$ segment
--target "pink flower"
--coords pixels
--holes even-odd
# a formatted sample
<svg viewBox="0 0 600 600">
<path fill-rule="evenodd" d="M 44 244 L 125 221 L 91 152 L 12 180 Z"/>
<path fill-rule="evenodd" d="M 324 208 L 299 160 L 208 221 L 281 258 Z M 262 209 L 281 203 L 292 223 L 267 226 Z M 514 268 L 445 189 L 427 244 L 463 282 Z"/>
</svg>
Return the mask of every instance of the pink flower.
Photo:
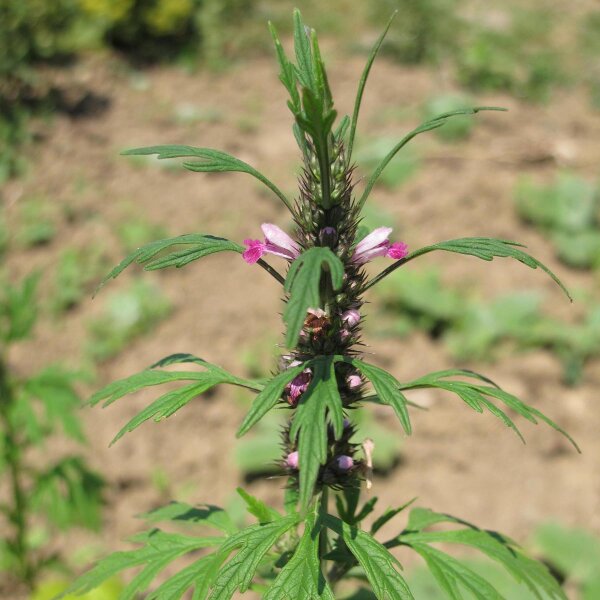
<svg viewBox="0 0 600 600">
<path fill-rule="evenodd" d="M 376 229 L 360 241 L 356 247 L 351 260 L 356 264 L 363 264 L 379 256 L 387 256 L 397 260 L 406 256 L 407 252 L 407 246 L 403 243 L 398 243 L 390 244 L 389 236 L 393 230 L 388 227 L 381 227 Z"/>
<path fill-rule="evenodd" d="M 264 254 L 269 253 L 291 260 L 295 259 L 300 253 L 300 247 L 289 235 L 276 225 L 268 223 L 263 223 L 261 228 L 265 236 L 264 243 L 259 240 L 245 239 L 244 243 L 247 247 L 242 256 L 248 264 L 255 264 Z"/>
<path fill-rule="evenodd" d="M 341 314 L 341 320 L 349 327 L 353 327 L 359 323 L 361 317 L 359 311 L 355 309 L 350 309 Z"/>
<path fill-rule="evenodd" d="M 312 377 L 312 373 L 310 369 L 305 369 L 304 371 L 295 377 L 286 387 L 286 392 L 288 396 L 288 403 L 292 406 L 296 406 L 300 397 L 308 388 Z"/>
<path fill-rule="evenodd" d="M 393 259 L 398 260 L 406 257 L 408 253 L 408 246 L 403 242 L 398 242 L 391 244 L 389 248 L 386 256 Z"/>
<path fill-rule="evenodd" d="M 289 453 L 285 461 L 287 467 L 294 470 L 298 469 L 299 460 L 299 456 L 297 451 L 296 451 Z"/>
<path fill-rule="evenodd" d="M 338 469 L 342 471 L 348 471 L 354 466 L 354 462 L 352 457 L 345 455 L 339 455 L 336 459 Z"/>
<path fill-rule="evenodd" d="M 361 386 L 362 384 L 362 378 L 357 374 L 352 374 L 347 377 L 346 381 L 349 389 L 353 390 Z"/>
</svg>

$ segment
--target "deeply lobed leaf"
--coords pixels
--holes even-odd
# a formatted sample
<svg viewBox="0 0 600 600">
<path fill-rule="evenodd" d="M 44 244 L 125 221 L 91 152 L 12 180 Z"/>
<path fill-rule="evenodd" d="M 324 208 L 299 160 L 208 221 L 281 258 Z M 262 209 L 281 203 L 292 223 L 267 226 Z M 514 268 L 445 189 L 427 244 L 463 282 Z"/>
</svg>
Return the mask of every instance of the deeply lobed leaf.
<svg viewBox="0 0 600 600">
<path fill-rule="evenodd" d="M 133 263 L 144 265 L 144 270 L 155 270 L 170 267 L 180 268 L 196 260 L 215 253 L 224 251 L 243 252 L 243 247 L 236 243 L 223 238 L 202 234 L 185 234 L 172 238 L 154 241 L 137 249 L 118 264 L 102 281 L 99 288 L 105 285 L 110 279 L 114 279 Z M 162 254 L 164 250 L 185 245 L 185 248 L 169 252 L 168 254 Z"/>
<path fill-rule="evenodd" d="M 294 347 L 297 343 L 307 312 L 311 308 L 317 308 L 321 305 L 320 288 L 321 275 L 324 269 L 328 271 L 334 291 L 340 289 L 343 282 L 344 267 L 341 261 L 328 247 L 313 247 L 305 251 L 292 262 L 285 281 L 285 290 L 290 296 L 285 309 L 283 317 L 287 326 L 286 343 L 288 347 Z"/>
</svg>

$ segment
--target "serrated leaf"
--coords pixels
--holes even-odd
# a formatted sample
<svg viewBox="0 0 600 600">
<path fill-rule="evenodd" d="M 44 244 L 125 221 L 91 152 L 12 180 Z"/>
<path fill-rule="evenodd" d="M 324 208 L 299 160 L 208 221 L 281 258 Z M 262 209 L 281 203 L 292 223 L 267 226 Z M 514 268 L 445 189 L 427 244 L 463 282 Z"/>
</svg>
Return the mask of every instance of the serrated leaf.
<svg viewBox="0 0 600 600">
<path fill-rule="evenodd" d="M 499 388 L 495 384 L 489 385 L 463 381 L 452 380 L 447 378 L 459 376 L 478 379 L 485 382 L 490 380 L 471 371 L 447 370 L 429 374 L 413 381 L 399 385 L 402 390 L 425 388 L 437 388 L 446 390 L 456 394 L 468 405 L 476 411 L 481 413 L 486 409 L 501 420 L 504 424 L 514 430 L 523 442 L 524 440 L 522 434 L 509 416 L 491 402 L 488 398 L 497 399 L 532 423 L 537 424 L 537 418 L 542 420 L 566 437 L 579 453 L 580 450 L 576 443 L 567 432 L 538 410 L 526 404 L 513 395 Z"/>
<path fill-rule="evenodd" d="M 540 268 L 552 278 L 559 286 L 570 300 L 572 299 L 567 289 L 557 276 L 548 268 L 548 267 L 519 248 L 526 247 L 518 242 L 492 238 L 461 238 L 454 240 L 450 240 L 431 245 L 412 252 L 404 258 L 397 261 L 390 267 L 386 269 L 366 284 L 363 289 L 365 290 L 373 286 L 396 269 L 413 259 L 433 251 L 439 250 L 473 256 L 490 262 L 495 258 L 512 258 L 533 269 Z"/>
<path fill-rule="evenodd" d="M 107 406 L 126 395 L 140 390 L 146 387 L 177 381 L 191 381 L 192 383 L 171 391 L 161 396 L 133 418 L 120 430 L 111 443 L 115 442 L 125 434 L 151 418 L 157 421 L 171 416 L 194 398 L 217 385 L 226 383 L 258 391 L 262 386 L 258 387 L 254 382 L 240 378 L 230 374 L 222 368 L 187 354 L 177 354 L 164 359 L 157 364 L 173 364 L 179 362 L 193 362 L 204 366 L 206 371 L 165 371 L 154 369 L 148 369 L 132 376 L 112 383 L 94 394 L 90 400 L 92 406 L 104 400 L 103 407 Z"/>
<path fill-rule="evenodd" d="M 139 516 L 150 523 L 155 523 L 165 521 L 171 521 L 189 523 L 213 527 L 229 534 L 235 533 L 237 529 L 229 516 L 223 509 L 213 505 L 192 506 L 185 503 L 174 501 L 162 507 L 153 510 Z"/>
<path fill-rule="evenodd" d="M 183 163 L 184 168 L 198 172 L 243 172 L 251 175 L 260 181 L 275 193 L 291 212 L 292 206 L 281 190 L 264 175 L 246 163 L 222 151 L 206 148 L 183 145 L 159 145 L 155 146 L 138 148 L 123 151 L 122 155 L 151 155 L 156 154 L 158 159 L 187 158 L 191 157 L 200 159 L 200 161 Z"/>
<path fill-rule="evenodd" d="M 403 505 L 395 509 L 389 508 L 379 517 L 374 521 L 371 527 L 371 535 L 375 535 L 381 528 L 391 520 L 398 514 L 403 511 L 411 505 L 416 501 L 417 497 L 415 497 Z"/>
<path fill-rule="evenodd" d="M 543 600 L 547 597 L 554 599 L 566 600 L 564 593 L 545 565 L 528 557 L 516 543 L 509 538 L 496 532 L 479 529 L 468 523 L 451 516 L 420 508 L 411 511 L 407 527 L 399 536 L 386 544 L 389 548 L 401 544 L 413 547 L 428 545 L 432 543 L 456 543 L 469 546 L 482 552 L 491 559 L 500 563 L 513 577 L 518 582 L 523 582 L 538 599 Z M 440 523 L 449 523 L 461 525 L 460 529 L 437 531 L 423 531 L 427 528 Z"/>
<path fill-rule="evenodd" d="M 385 168 L 398 152 L 402 148 L 415 137 L 421 133 L 435 129 L 444 125 L 451 117 L 462 115 L 473 115 L 482 111 L 506 111 L 506 109 L 498 107 L 476 107 L 462 109 L 441 114 L 434 118 L 423 123 L 409 133 L 396 144 L 390 151 L 375 170 L 368 181 L 366 187 L 357 204 L 360 210 L 362 208 L 379 177 Z"/>
<path fill-rule="evenodd" d="M 260 523 L 266 523 L 274 521 L 281 518 L 282 516 L 278 511 L 270 507 L 260 500 L 247 492 L 240 487 L 236 489 L 237 492 L 246 504 L 248 511 L 258 519 Z"/>
<path fill-rule="evenodd" d="M 264 387 L 256 397 L 250 409 L 240 427 L 237 433 L 237 437 L 241 437 L 273 408 L 280 400 L 286 386 L 307 367 L 307 363 L 299 366 L 290 368 L 276 375 L 265 384 Z"/>
<path fill-rule="evenodd" d="M 98 289 L 105 285 L 110 279 L 114 279 L 133 263 L 144 265 L 144 271 L 156 270 L 171 267 L 180 268 L 196 260 L 218 252 L 229 251 L 242 253 L 244 248 L 238 244 L 223 238 L 202 234 L 185 234 L 176 237 L 154 241 L 137 249 L 120 262 L 101 282 Z M 166 254 L 160 254 L 165 250 L 174 247 L 184 246 L 186 248 L 172 251 Z"/>
<path fill-rule="evenodd" d="M 78 578 L 60 598 L 72 594 L 80 595 L 89 592 L 120 572 L 132 568 L 144 565 L 143 574 L 138 575 L 120 596 L 120 600 L 124 600 L 134 598 L 136 594 L 143 592 L 160 571 L 177 558 L 201 548 L 216 546 L 222 543 L 225 538 L 217 537 L 208 537 L 194 538 L 177 534 L 166 533 L 156 529 L 133 537 L 133 541 L 144 545 L 134 550 L 113 553 L 102 559 L 89 571 Z"/>
<path fill-rule="evenodd" d="M 209 555 L 189 565 L 165 581 L 155 590 L 148 595 L 146 600 L 180 600 L 188 589 L 194 587 L 194 600 L 205 600 L 211 578 L 212 573 L 215 567 L 214 555 Z"/>
<path fill-rule="evenodd" d="M 465 565 L 447 554 L 429 546 L 420 544 L 413 544 L 413 549 L 424 558 L 431 572 L 440 586 L 452 600 L 464 600 L 463 587 L 471 592 L 479 600 L 507 600 L 488 582 Z"/>
<path fill-rule="evenodd" d="M 334 291 L 342 287 L 344 270 L 342 262 L 329 248 L 321 247 L 314 247 L 305 251 L 292 262 L 285 281 L 285 290 L 290 296 L 285 309 L 283 317 L 287 326 L 286 343 L 289 348 L 294 347 L 297 343 L 308 309 L 317 308 L 321 305 L 319 286 L 322 272 L 325 267 L 328 269 Z"/>
<path fill-rule="evenodd" d="M 292 442 L 298 438 L 299 474 L 300 502 L 302 508 L 307 509 L 313 494 L 314 488 L 321 465 L 325 462 L 327 454 L 327 422 L 331 422 L 336 438 L 340 438 L 343 428 L 343 416 L 342 403 L 337 385 L 335 373 L 335 356 L 325 356 L 311 361 L 313 373 L 310 385 L 306 391 L 301 397 L 292 422 L 289 435 Z"/>
<path fill-rule="evenodd" d="M 264 596 L 262 600 L 334 600 L 334 596 L 321 571 L 319 556 L 319 541 L 320 525 L 317 525 L 314 513 L 306 518 L 304 533 L 292 557 L 283 568 Z"/>
<path fill-rule="evenodd" d="M 248 589 L 255 575 L 256 570 L 264 556 L 281 536 L 298 522 L 298 515 L 290 515 L 269 523 L 253 525 L 232 536 L 224 543 L 219 551 L 219 557 L 224 561 L 231 552 L 238 550 L 236 554 L 222 566 L 211 584 L 209 600 L 229 600 L 238 588 L 242 594 Z"/>
<path fill-rule="evenodd" d="M 392 407 L 401 423 L 406 433 L 410 435 L 412 431 L 410 419 L 407 408 L 407 400 L 401 390 L 401 385 L 399 381 L 385 370 L 357 359 L 350 359 L 351 364 L 357 368 L 372 384 L 378 397 L 379 401 Z"/>
<path fill-rule="evenodd" d="M 325 525 L 331 529 L 340 536 L 350 551 L 364 570 L 370 584 L 378 600 L 415 600 L 405 580 L 397 570 L 402 568 L 396 558 L 392 556 L 386 547 L 381 544 L 368 533 L 346 523 L 330 514 L 324 518 Z"/>
<path fill-rule="evenodd" d="M 297 87 L 297 81 L 293 65 L 288 59 L 273 24 L 269 21 L 269 27 L 274 43 L 277 57 L 280 67 L 280 71 L 279 78 L 290 95 L 292 113 L 297 114 L 300 110 L 300 98 Z"/>
<path fill-rule="evenodd" d="M 293 14 L 294 34 L 294 47 L 297 64 L 297 75 L 301 85 L 316 92 L 316 84 L 315 75 L 313 69 L 313 62 L 309 37 L 307 33 L 307 29 L 303 22 L 301 14 L 299 10 L 295 9 Z"/>
</svg>

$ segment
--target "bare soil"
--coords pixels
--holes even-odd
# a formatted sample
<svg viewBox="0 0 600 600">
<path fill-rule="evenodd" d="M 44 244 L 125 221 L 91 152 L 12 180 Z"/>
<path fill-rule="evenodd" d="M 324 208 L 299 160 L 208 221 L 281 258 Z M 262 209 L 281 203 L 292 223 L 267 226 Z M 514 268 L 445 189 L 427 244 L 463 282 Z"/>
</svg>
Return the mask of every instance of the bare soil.
<svg viewBox="0 0 600 600">
<path fill-rule="evenodd" d="M 137 164 L 117 155 L 123 148 L 162 143 L 179 143 L 224 149 L 264 171 L 286 191 L 294 191 L 298 160 L 283 88 L 279 85 L 274 60 L 258 58 L 222 74 L 188 73 L 173 67 L 158 67 L 134 74 L 111 57 L 82 61 L 70 74 L 89 90 L 108 101 L 104 111 L 81 118 L 57 117 L 50 125 L 39 125 L 43 140 L 32 150 L 29 176 L 6 185 L 3 196 L 11 219 L 23 199 L 34 194 L 75 210 L 76 220 L 62 224 L 58 238 L 47 247 L 27 251 L 13 248 L 8 257 L 8 269 L 16 278 L 38 267 L 50 275 L 63 248 L 102 242 L 116 263 L 121 257 L 114 229 L 127 201 L 146 219 L 164 225 L 171 235 L 200 231 L 239 240 L 260 237 L 261 222 L 289 225 L 285 208 L 246 174 L 207 175 Z M 373 490 L 383 508 L 419 496 L 418 503 L 525 541 L 538 523 L 552 519 L 600 532 L 600 412 L 597 406 L 600 363 L 588 364 L 583 384 L 573 389 L 562 386 L 559 362 L 545 351 L 506 357 L 495 365 L 459 365 L 481 370 L 555 419 L 575 437 L 584 452 L 580 456 L 556 433 L 545 426 L 522 425 L 527 446 L 490 415 L 480 415 L 446 395 L 423 391 L 413 397 L 430 407 L 413 413 L 414 435 L 404 442 L 401 463 L 389 476 L 376 478 Z M 594 178 L 600 158 L 600 115 L 590 112 L 583 92 L 562 90 L 548 106 L 533 106 L 505 96 L 478 96 L 478 103 L 507 106 L 509 114 L 483 113 L 470 140 L 447 146 L 432 136 L 414 142 L 422 159 L 421 171 L 397 192 L 378 188 L 370 200 L 391 213 L 399 224 L 394 235 L 414 248 L 443 239 L 478 235 L 521 240 L 573 288 L 599 286 L 588 273 L 570 271 L 555 260 L 550 244 L 539 232 L 521 225 L 512 207 L 512 189 L 524 172 L 548 181 L 560 167 Z M 108 444 L 120 426 L 156 396 L 151 392 L 125 398 L 106 410 L 86 409 L 81 413 L 90 439 L 88 457 L 110 482 L 105 527 L 100 537 L 79 532 L 63 534 L 56 543 L 67 554 L 90 543 L 108 550 L 126 547 L 121 541 L 143 525 L 135 516 L 180 495 L 191 502 L 226 505 L 243 478 L 233 459 L 236 429 L 246 409 L 236 393 L 224 387 L 208 399 L 200 398 L 160 425 L 150 422 L 109 449 Z M 249 266 L 236 255 L 213 256 L 180 270 L 143 274 L 163 288 L 174 303 L 176 312 L 145 337 L 135 340 L 118 358 L 101 365 L 96 386 L 135 373 L 161 357 L 176 352 L 192 352 L 235 372 L 243 372 L 242 353 L 253 349 L 272 332 L 281 331 L 281 289 L 263 270 Z M 420 121 L 420 106 L 429 96 L 449 89 L 446 81 L 434 73 L 380 61 L 373 70 L 359 126 L 363 136 L 400 135 Z M 469 284 L 478 280 L 483 295 L 491 297 L 506 291 L 534 288 L 545 292 L 548 310 L 568 320 L 578 314 L 548 278 L 511 261 L 480 262 L 475 259 L 440 253 L 411 264 L 411 270 L 438 265 L 447 281 Z M 34 340 L 17 347 L 10 359 L 15 369 L 25 374 L 56 360 L 77 368 L 85 341 L 87 320 L 100 311 L 103 291 L 95 301 L 88 299 L 58 323 L 46 318 L 39 326 Z M 420 334 L 404 340 L 367 339 L 372 360 L 405 379 L 453 365 L 442 346 Z M 332 87 L 341 113 L 350 111 L 363 57 L 342 58 L 333 43 L 328 49 Z M 281 505 L 281 479 L 248 483 L 248 491 L 275 505 Z M 183 123 L 174 118 L 175 109 L 189 104 L 212 113 L 213 118 Z M 380 410 L 377 417 L 403 436 L 390 411 Z M 168 473 L 167 490 L 153 483 L 158 469 Z M 129 273 L 110 285 L 115 289 L 126 284 Z M 378 308 L 375 302 L 367 307 L 371 319 L 376 318 Z"/>
</svg>

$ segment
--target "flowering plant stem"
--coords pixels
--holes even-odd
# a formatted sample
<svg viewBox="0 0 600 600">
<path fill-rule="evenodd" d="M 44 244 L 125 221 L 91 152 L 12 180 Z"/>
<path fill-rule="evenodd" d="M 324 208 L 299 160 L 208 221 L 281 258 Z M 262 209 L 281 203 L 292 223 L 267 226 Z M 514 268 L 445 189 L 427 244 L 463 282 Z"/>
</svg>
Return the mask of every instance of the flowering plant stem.
<svg viewBox="0 0 600 600">
<path fill-rule="evenodd" d="M 89 403 L 108 405 L 141 388 L 170 382 L 184 384 L 160 396 L 122 428 L 115 440 L 150 419 L 165 419 L 211 388 L 224 382 L 258 392 L 237 433 L 244 435 L 273 408 L 285 408 L 289 418 L 282 432 L 281 476 L 286 477 L 285 515 L 238 489 L 256 523 L 239 530 L 220 508 L 209 506 L 194 507 L 177 502 L 146 515 L 150 521 L 189 521 L 217 531 L 220 536 L 190 537 L 152 529 L 134 539 L 142 547 L 108 556 L 73 584 L 70 592 L 83 594 L 120 570 L 140 565 L 142 572 L 127 586 L 126 599 L 147 589 L 156 575 L 177 557 L 201 548 L 213 548 L 151 590 L 148 600 L 177 599 L 193 587 L 195 600 L 226 600 L 251 588 L 263 593 L 264 600 L 332 600 L 341 580 L 364 582 L 379 600 L 409 600 L 414 598 L 391 549 L 403 545 L 423 557 L 441 587 L 452 600 L 462 600 L 462 589 L 479 598 L 502 599 L 501 593 L 467 566 L 434 545 L 438 543 L 461 544 L 477 549 L 505 566 L 512 575 L 525 583 L 538 597 L 565 598 L 563 591 L 544 565 L 531 560 L 514 541 L 452 517 L 423 508 L 410 508 L 404 529 L 383 543 L 375 539 L 381 528 L 413 504 L 409 502 L 373 517 L 377 497 L 361 500 L 362 487 L 372 487 L 374 443 L 362 438 L 351 417 L 363 404 L 376 403 L 392 408 L 407 436 L 412 433 L 409 392 L 423 387 L 445 389 L 479 412 L 486 410 L 521 436 L 505 406 L 531 422 L 543 421 L 577 444 L 554 422 L 483 376 L 469 370 L 449 369 L 405 382 L 363 359 L 361 336 L 365 292 L 399 268 L 423 254 L 438 250 L 489 260 L 506 257 L 546 272 L 568 293 L 556 276 L 515 242 L 485 238 L 454 239 L 409 252 L 405 242 L 391 242 L 392 229 L 381 226 L 370 232 L 360 231 L 361 210 L 382 171 L 398 151 L 415 136 L 441 126 L 456 115 L 475 114 L 495 107 L 468 108 L 444 114 L 419 126 L 399 142 L 369 178 L 364 192 L 357 199 L 351 153 L 366 80 L 384 35 L 377 40 L 361 78 L 352 118 L 344 117 L 334 129 L 336 114 L 315 32 L 306 28 L 298 11 L 294 12 L 294 62 L 290 61 L 272 25 L 271 31 L 294 122 L 293 131 L 304 160 L 297 199 L 291 203 L 273 184 L 247 164 L 216 150 L 183 146 L 155 146 L 130 150 L 127 154 L 157 154 L 159 158 L 195 158 L 182 166 L 193 171 L 243 171 L 260 179 L 287 205 L 295 228 L 289 233 L 273 223 L 262 223 L 263 239 L 245 239 L 245 246 L 206 234 L 188 234 L 147 244 L 122 261 L 105 279 L 114 278 L 135 261 L 149 269 L 180 267 L 213 253 L 225 251 L 241 254 L 248 265 L 260 265 L 285 287 L 285 350 L 272 377 L 257 381 L 244 380 L 213 364 L 189 354 L 173 354 L 147 369 L 96 392 Z M 395 261 L 369 281 L 364 266 L 379 257 Z M 266 256 L 285 261 L 287 271 L 284 278 L 265 261 Z M 168 370 L 173 364 L 186 365 L 186 370 Z M 450 528 L 441 532 L 435 526 L 443 522 Z M 334 499 L 335 515 L 331 511 L 329 499 Z"/>
</svg>

